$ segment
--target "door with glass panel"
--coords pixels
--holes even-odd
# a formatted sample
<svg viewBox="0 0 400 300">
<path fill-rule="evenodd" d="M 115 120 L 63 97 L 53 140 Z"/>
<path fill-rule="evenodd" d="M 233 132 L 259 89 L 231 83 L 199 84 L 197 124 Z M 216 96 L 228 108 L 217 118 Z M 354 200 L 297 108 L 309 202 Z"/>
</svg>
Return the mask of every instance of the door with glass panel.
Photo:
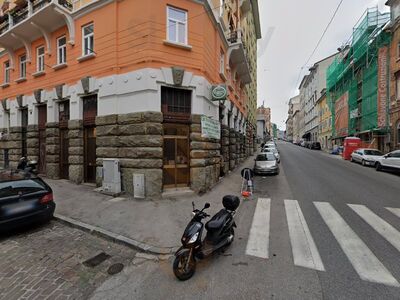
<svg viewBox="0 0 400 300">
<path fill-rule="evenodd" d="M 189 155 L 189 126 L 185 125 L 169 124 L 164 124 L 163 166 L 163 184 L 164 188 L 188 187 L 190 180 Z"/>
</svg>

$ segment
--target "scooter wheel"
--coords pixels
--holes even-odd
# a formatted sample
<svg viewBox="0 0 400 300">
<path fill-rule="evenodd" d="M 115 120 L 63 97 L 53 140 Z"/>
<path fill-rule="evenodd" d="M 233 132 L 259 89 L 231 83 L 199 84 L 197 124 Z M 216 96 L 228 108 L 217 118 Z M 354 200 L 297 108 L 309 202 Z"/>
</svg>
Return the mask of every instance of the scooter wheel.
<svg viewBox="0 0 400 300">
<path fill-rule="evenodd" d="M 194 256 L 190 257 L 189 255 L 189 251 L 183 253 L 176 257 L 173 263 L 173 268 L 174 274 L 179 280 L 184 281 L 189 279 L 194 275 L 196 267 L 196 262 Z"/>
</svg>

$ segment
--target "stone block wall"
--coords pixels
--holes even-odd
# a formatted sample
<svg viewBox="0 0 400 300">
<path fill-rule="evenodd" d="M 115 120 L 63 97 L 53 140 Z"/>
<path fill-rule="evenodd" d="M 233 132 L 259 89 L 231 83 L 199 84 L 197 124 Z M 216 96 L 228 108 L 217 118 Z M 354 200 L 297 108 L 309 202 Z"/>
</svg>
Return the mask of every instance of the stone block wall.
<svg viewBox="0 0 400 300">
<path fill-rule="evenodd" d="M 78 184 L 82 183 L 84 179 L 84 168 L 83 161 L 84 163 L 83 135 L 83 120 L 68 120 L 68 128 L 69 150 L 69 160 L 68 158 L 69 166 L 69 180 L 70 180 Z"/>
<path fill-rule="evenodd" d="M 30 160 L 34 160 L 38 161 L 39 157 L 39 136 L 38 125 L 28 125 L 27 130 L 27 155 Z"/>
<path fill-rule="evenodd" d="M 9 165 L 10 168 L 16 168 L 20 159 L 22 155 L 22 127 L 10 127 L 8 134 L 4 135 L 0 141 L 0 166 L 4 166 L 4 149 L 8 149 Z"/>
<path fill-rule="evenodd" d="M 203 138 L 201 135 L 201 115 L 192 115 L 192 123 L 190 129 L 190 174 L 191 184 L 190 182 L 191 189 L 198 193 L 204 193 L 213 187 L 218 181 L 220 176 L 221 162 L 221 158 L 220 151 L 221 147 L 220 140 L 215 139 Z"/>
<path fill-rule="evenodd" d="M 59 166 L 60 150 L 59 124 L 54 122 L 52 123 L 47 123 L 46 126 L 46 177 L 54 179 L 59 179 L 59 174 L 60 170 Z"/>
<path fill-rule="evenodd" d="M 158 112 L 140 112 L 117 115 L 100 116 L 96 118 L 96 128 L 97 136 L 96 140 L 97 148 L 96 152 L 97 160 L 97 166 L 102 167 L 103 158 L 120 158 L 122 189 L 130 194 L 134 193 L 133 184 L 133 173 L 144 174 L 145 178 L 145 189 L 146 197 L 159 196 L 162 190 L 163 144 L 163 128 L 162 124 L 163 118 L 162 113 Z M 98 184 L 101 184 L 101 178 L 97 178 Z"/>
<path fill-rule="evenodd" d="M 229 172 L 230 158 L 229 150 L 230 146 L 230 141 L 229 136 L 230 130 L 229 132 L 229 127 L 225 125 L 221 125 L 221 153 L 223 161 L 221 163 L 221 169 L 223 174 L 227 174 Z"/>
<path fill-rule="evenodd" d="M 229 154 L 229 169 L 232 170 L 235 168 L 236 164 L 236 133 L 234 129 L 230 128 L 229 131 L 229 137 L 230 145 L 229 149 L 230 153 Z"/>
</svg>

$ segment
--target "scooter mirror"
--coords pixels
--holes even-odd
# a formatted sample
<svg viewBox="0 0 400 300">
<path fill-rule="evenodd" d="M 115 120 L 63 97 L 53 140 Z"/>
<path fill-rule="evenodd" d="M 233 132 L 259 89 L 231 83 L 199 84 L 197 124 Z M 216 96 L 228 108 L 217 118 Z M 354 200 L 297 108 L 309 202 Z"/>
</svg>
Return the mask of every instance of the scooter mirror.
<svg viewBox="0 0 400 300">
<path fill-rule="evenodd" d="M 204 209 L 208 209 L 210 207 L 210 203 L 206 202 L 208 203 L 205 203 Z"/>
</svg>

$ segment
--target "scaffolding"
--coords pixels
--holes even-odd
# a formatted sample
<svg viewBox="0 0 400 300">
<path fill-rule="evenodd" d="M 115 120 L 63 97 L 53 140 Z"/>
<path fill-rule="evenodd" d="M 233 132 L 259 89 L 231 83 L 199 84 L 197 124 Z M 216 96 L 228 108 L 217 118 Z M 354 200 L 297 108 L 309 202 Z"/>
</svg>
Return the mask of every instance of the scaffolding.
<svg viewBox="0 0 400 300">
<path fill-rule="evenodd" d="M 364 132 L 368 132 L 376 130 L 387 130 L 387 128 L 377 128 L 378 110 L 377 106 L 378 88 L 378 53 L 380 48 L 389 45 L 391 41 L 391 35 L 384 30 L 390 19 L 390 13 L 380 13 L 377 8 L 367 10 L 353 29 L 352 35 L 346 45 L 342 47 L 340 52 L 327 70 L 327 98 L 332 114 L 332 137 L 339 138 L 345 137 L 336 134 L 335 121 L 335 104 L 338 99 L 347 93 L 348 99 L 348 122 L 347 135 L 358 135 Z"/>
</svg>

